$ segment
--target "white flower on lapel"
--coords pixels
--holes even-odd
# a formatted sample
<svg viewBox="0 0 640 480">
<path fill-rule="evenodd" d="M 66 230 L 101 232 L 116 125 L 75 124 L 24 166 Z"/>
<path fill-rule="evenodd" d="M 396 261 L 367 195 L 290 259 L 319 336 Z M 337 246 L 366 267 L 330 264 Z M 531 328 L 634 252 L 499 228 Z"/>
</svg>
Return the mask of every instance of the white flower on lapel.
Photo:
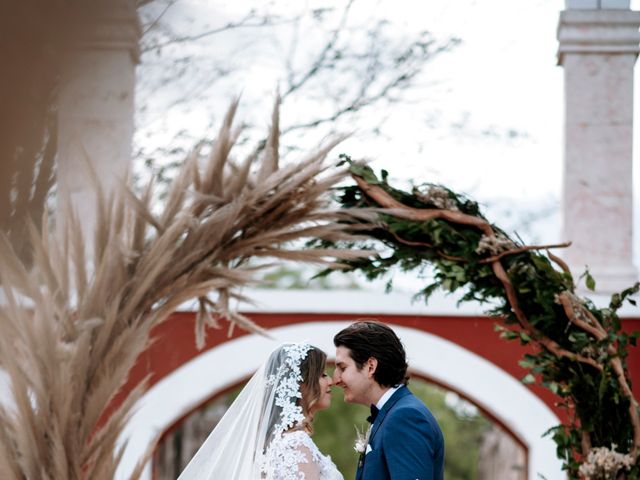
<svg viewBox="0 0 640 480">
<path fill-rule="evenodd" d="M 364 432 L 359 430 L 357 426 L 355 426 L 356 432 L 356 439 L 354 447 L 354 450 L 361 455 L 365 453 L 368 445 L 369 437 L 371 430 L 371 426 Z"/>
</svg>

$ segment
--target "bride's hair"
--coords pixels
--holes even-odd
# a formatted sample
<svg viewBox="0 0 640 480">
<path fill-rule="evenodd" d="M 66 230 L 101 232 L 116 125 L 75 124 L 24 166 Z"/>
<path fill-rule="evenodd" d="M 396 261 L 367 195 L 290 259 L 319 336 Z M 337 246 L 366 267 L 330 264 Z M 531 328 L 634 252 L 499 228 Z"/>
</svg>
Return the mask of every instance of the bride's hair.
<svg viewBox="0 0 640 480">
<path fill-rule="evenodd" d="M 320 379 L 325 371 L 327 355 L 323 351 L 315 347 L 311 347 L 307 354 L 306 358 L 301 363 L 300 368 L 303 379 L 300 389 L 302 395 L 301 404 L 304 414 L 308 417 L 311 408 L 320 398 L 322 394 L 320 387 Z M 312 430 L 311 423 L 304 426 L 308 430 Z"/>
</svg>

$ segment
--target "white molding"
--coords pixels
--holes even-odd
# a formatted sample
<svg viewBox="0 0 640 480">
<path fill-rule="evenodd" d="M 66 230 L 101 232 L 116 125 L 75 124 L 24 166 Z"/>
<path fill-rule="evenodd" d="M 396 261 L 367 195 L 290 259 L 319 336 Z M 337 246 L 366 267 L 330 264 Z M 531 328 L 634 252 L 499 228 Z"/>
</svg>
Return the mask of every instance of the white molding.
<svg viewBox="0 0 640 480">
<path fill-rule="evenodd" d="M 426 304 L 422 298 L 414 298 L 414 294 L 399 292 L 385 292 L 371 290 L 303 290 L 247 289 L 242 292 L 254 301 L 254 305 L 244 304 L 238 305 L 241 312 L 254 313 L 336 313 L 364 315 L 419 315 L 464 317 L 471 316 L 484 316 L 495 304 L 481 305 L 477 302 L 465 302 L 458 305 L 459 294 L 449 294 L 440 290 L 435 292 Z M 192 302 L 190 310 L 194 311 Z"/>
<path fill-rule="evenodd" d="M 636 55 L 640 52 L 640 34 L 637 29 L 640 24 L 640 12 L 636 11 L 617 9 L 606 10 L 594 9 L 585 10 L 581 9 L 561 11 L 557 32 L 557 37 L 559 42 L 558 55 L 558 64 L 562 64 L 564 55 L 568 54 L 579 53 L 583 54 L 587 53 L 618 54 L 624 53 Z"/>
<path fill-rule="evenodd" d="M 142 35 L 142 28 L 134 0 L 105 0 L 94 2 L 88 11 L 80 10 L 78 20 L 84 23 L 75 42 L 70 48 L 74 49 L 97 50 L 125 50 L 129 52 L 134 63 L 138 64 L 140 60 L 140 47 L 139 42 Z"/>
<path fill-rule="evenodd" d="M 629 9 L 630 5 L 630 0 L 565 0 L 565 5 L 567 9 L 578 10 L 594 10 L 609 9 L 607 10 L 616 9 Z"/>
<path fill-rule="evenodd" d="M 253 301 L 253 305 L 244 303 L 235 306 L 242 313 L 330 314 L 351 314 L 363 316 L 382 315 L 404 315 L 454 317 L 460 318 L 471 317 L 486 317 L 488 311 L 495 307 L 495 303 L 481 304 L 477 302 L 466 302 L 458 304 L 460 293 L 449 294 L 437 290 L 426 305 L 423 299 L 415 299 L 412 293 L 397 292 L 385 293 L 380 291 L 364 290 L 291 290 L 269 289 L 243 289 L 242 294 Z M 608 305 L 611 296 L 588 291 L 579 293 L 588 297 L 596 306 L 603 307 Z M 622 318 L 640 318 L 640 309 L 626 302 L 617 313 Z M 197 305 L 194 299 L 179 306 L 178 312 L 197 312 Z"/>
<path fill-rule="evenodd" d="M 251 375 L 279 342 L 287 340 L 312 342 L 332 356 L 334 352 L 332 341 L 333 335 L 350 322 L 323 321 L 280 327 L 269 331 L 276 341 L 257 335 L 248 335 L 225 343 L 196 357 L 150 388 L 136 406 L 136 410 L 121 439 L 129 441 L 116 476 L 117 479 L 125 479 L 150 445 L 154 444 L 162 433 L 180 418 L 215 394 Z M 539 478 L 538 472 L 550 480 L 563 480 L 567 477 L 561 472 L 561 462 L 555 457 L 555 445 L 550 438 L 542 438 L 542 434 L 549 428 L 559 423 L 558 419 L 544 403 L 517 380 L 487 360 L 453 343 L 431 334 L 405 327 L 393 326 L 406 347 L 412 372 L 450 386 L 487 410 L 516 435 L 528 447 L 529 479 Z M 147 465 L 143 478 L 150 479 L 151 466 Z"/>
</svg>

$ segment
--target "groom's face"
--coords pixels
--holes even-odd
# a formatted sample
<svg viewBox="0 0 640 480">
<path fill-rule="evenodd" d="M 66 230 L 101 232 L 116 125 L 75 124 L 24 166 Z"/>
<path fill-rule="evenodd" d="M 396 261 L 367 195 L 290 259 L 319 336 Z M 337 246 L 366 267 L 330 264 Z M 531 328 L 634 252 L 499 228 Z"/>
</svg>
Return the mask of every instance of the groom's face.
<svg viewBox="0 0 640 480">
<path fill-rule="evenodd" d="M 336 367 L 334 373 L 333 380 L 334 384 L 340 387 L 344 390 L 344 398 L 347 403 L 357 403 L 367 405 L 371 403 L 369 395 L 373 382 L 372 374 L 368 365 L 364 365 L 360 370 L 350 354 L 350 350 L 343 346 L 338 346 L 336 352 Z"/>
</svg>

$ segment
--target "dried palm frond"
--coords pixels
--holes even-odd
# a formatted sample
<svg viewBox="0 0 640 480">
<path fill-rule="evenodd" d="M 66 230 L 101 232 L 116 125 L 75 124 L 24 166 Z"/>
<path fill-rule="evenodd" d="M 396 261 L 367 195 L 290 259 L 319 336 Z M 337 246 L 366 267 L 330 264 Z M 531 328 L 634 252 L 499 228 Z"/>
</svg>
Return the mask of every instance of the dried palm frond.
<svg viewBox="0 0 640 480">
<path fill-rule="evenodd" d="M 46 230 L 30 229 L 35 267 L 27 271 L 5 238 L 0 237 L 0 273 L 6 300 L 0 311 L 0 363 L 10 377 L 14 404 L 0 408 L 0 477 L 4 479 L 112 479 L 122 451 L 116 445 L 133 406 L 144 388 L 140 385 L 106 418 L 105 414 L 139 354 L 148 346 L 150 330 L 188 299 L 199 299 L 196 325 L 198 345 L 203 345 L 205 328 L 218 325 L 222 318 L 245 329 L 258 330 L 258 326 L 229 307 L 229 299 L 243 299 L 237 288 L 257 282 L 257 273 L 267 265 L 249 263 L 255 257 L 273 257 L 332 265 L 361 256 L 368 252 L 341 250 L 287 250 L 288 243 L 309 236 L 333 241 L 352 238 L 341 226 L 346 213 L 328 210 L 326 191 L 345 176 L 345 170 L 330 170 L 322 162 L 336 142 L 329 143 L 300 162 L 279 167 L 278 154 L 277 108 L 262 160 L 252 175 L 252 164 L 261 157 L 256 151 L 235 168 L 228 158 L 239 132 L 232 127 L 236 101 L 230 109 L 204 165 L 200 165 L 200 146 L 188 157 L 171 187 L 161 214 L 152 213 L 152 184 L 140 198 L 126 189 L 107 200 L 95 181 L 98 192 L 97 221 L 90 255 L 77 216 L 69 209 L 58 222 L 66 226 L 50 237 Z"/>
</svg>

